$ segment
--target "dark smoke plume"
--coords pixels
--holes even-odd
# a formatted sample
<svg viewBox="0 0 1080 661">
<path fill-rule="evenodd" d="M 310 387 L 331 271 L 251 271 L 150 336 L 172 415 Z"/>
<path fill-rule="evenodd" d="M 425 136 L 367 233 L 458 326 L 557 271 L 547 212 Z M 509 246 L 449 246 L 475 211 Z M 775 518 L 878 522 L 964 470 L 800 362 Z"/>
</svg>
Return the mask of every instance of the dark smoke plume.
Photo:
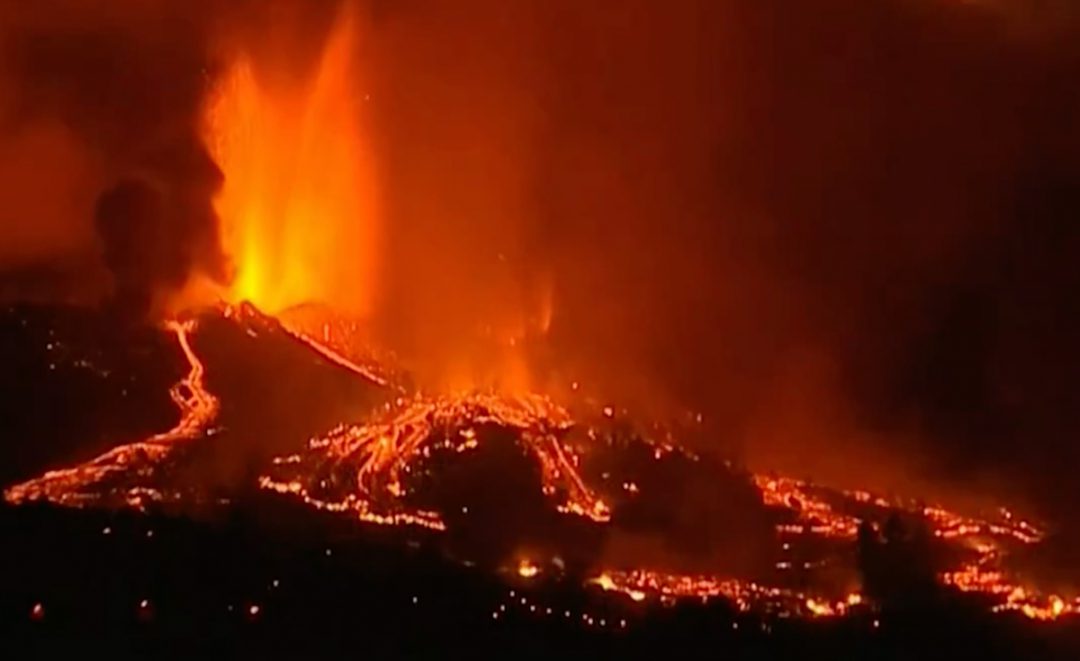
<svg viewBox="0 0 1080 661">
<path fill-rule="evenodd" d="M 7 245 L 0 258 L 4 269 L 52 267 L 63 270 L 66 264 L 103 263 L 111 273 L 111 286 L 118 302 L 145 312 L 153 295 L 176 290 L 195 272 L 220 280 L 226 271 L 210 201 L 222 178 L 200 141 L 200 110 L 214 70 L 210 46 L 213 25 L 207 3 L 138 2 L 125 0 L 103 4 L 76 0 L 49 0 L 35 3 L 8 3 L 0 12 L 0 40 L 4 61 L 0 82 L 7 100 L 0 113 L 5 169 L 15 174 L 1 183 L 10 201 L 0 213 L 0 232 Z M 89 272 L 75 272 L 66 287 L 98 290 L 109 285 Z"/>
</svg>

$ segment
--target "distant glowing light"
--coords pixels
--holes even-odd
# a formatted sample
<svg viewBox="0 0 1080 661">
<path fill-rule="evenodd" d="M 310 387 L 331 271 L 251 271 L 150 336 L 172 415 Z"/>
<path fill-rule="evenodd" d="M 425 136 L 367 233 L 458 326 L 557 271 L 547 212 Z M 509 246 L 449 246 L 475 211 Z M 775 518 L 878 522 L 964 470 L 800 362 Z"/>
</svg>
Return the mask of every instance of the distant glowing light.
<svg viewBox="0 0 1080 661">
<path fill-rule="evenodd" d="M 522 559 L 519 563 L 517 570 L 518 575 L 523 578 L 530 579 L 537 576 L 540 572 L 539 566 L 527 559 Z"/>
<path fill-rule="evenodd" d="M 1055 617 L 1059 616 L 1063 613 L 1065 609 L 1065 605 L 1063 601 L 1057 596 L 1053 596 L 1051 599 L 1051 609 L 1052 613 Z"/>
</svg>

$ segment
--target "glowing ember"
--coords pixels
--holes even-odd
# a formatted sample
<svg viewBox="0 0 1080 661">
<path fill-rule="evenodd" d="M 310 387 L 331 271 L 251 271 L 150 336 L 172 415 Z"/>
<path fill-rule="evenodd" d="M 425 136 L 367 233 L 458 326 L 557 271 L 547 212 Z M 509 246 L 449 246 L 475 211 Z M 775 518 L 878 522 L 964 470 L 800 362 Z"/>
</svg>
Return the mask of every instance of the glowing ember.
<svg viewBox="0 0 1080 661">
<path fill-rule="evenodd" d="M 204 388 L 204 366 L 191 347 L 190 336 L 195 329 L 195 322 L 170 321 L 165 326 L 175 334 L 190 368 L 187 376 L 170 390 L 171 398 L 180 410 L 180 420 L 172 429 L 142 441 L 119 446 L 85 463 L 72 468 L 50 471 L 40 477 L 7 489 L 4 494 L 6 500 L 13 503 L 37 500 L 46 500 L 69 506 L 79 506 L 100 500 L 100 492 L 91 489 L 116 480 L 121 480 L 146 473 L 172 452 L 176 444 L 201 437 L 218 412 L 219 401 Z M 162 498 L 160 492 L 141 486 L 131 486 L 123 489 L 119 495 L 130 506 L 141 509 L 145 501 L 156 501 Z"/>
<path fill-rule="evenodd" d="M 523 559 L 519 563 L 517 570 L 518 575 L 523 578 L 532 578 L 540 574 L 540 569 L 538 566 L 527 559 Z"/>
</svg>

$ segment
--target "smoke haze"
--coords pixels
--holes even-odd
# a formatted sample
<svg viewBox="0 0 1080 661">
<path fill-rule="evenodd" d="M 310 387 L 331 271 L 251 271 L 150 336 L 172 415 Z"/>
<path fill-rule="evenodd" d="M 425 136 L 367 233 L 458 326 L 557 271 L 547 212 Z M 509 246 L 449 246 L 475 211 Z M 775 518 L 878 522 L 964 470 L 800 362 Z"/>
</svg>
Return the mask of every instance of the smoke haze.
<svg viewBox="0 0 1080 661">
<path fill-rule="evenodd" d="M 704 412 L 713 446 L 752 462 L 857 483 L 931 481 L 1014 489 L 1045 510 L 1080 499 L 1061 471 L 1078 460 L 1076 310 L 1080 155 L 1077 16 L 1073 3 L 820 0 L 810 2 L 707 0 L 598 2 L 374 0 L 355 5 L 365 25 L 355 53 L 371 76 L 365 94 L 380 185 L 383 238 L 375 325 L 418 370 L 437 376 L 482 370 L 493 358 L 488 337 L 533 337 L 529 379 L 541 385 L 551 374 L 579 376 L 589 390 L 644 406 L 673 403 Z M 201 107 L 222 53 L 235 46 L 252 52 L 270 75 L 305 75 L 336 15 L 331 3 L 111 3 L 105 11 L 75 0 L 6 6 L 0 17 L 5 53 L 0 159 L 0 262 L 15 269 L 46 264 L 111 265 L 114 280 L 176 286 L 192 269 L 223 279 L 230 267 L 218 248 L 210 202 L 221 180 L 197 138 Z M 117 238 L 132 224 L 163 228 L 136 242 L 174 254 L 149 260 Z M 146 204 L 109 204 L 116 189 L 147 190 Z"/>
<path fill-rule="evenodd" d="M 473 325 L 524 305 L 538 283 L 553 283 L 554 313 L 546 340 L 552 360 L 600 390 L 637 402 L 677 402 L 705 412 L 714 443 L 755 463 L 845 481 L 909 486 L 918 481 L 1018 490 L 1045 506 L 1061 496 L 1055 461 L 1075 455 L 1075 392 L 1068 375 L 1077 373 L 1075 286 L 1077 175 L 1076 12 L 1069 3 L 821 2 L 642 2 L 606 6 L 577 3 L 386 3 L 372 24 L 380 78 L 374 92 L 391 240 L 386 315 L 403 346 L 421 354 L 454 353 Z"/>
<path fill-rule="evenodd" d="M 69 274 L 56 282 L 85 298 L 112 289 L 137 310 L 148 309 L 152 291 L 177 289 L 194 269 L 219 279 L 224 276 L 224 259 L 217 246 L 215 221 L 210 203 L 221 176 L 198 139 L 199 110 L 210 69 L 208 42 L 210 26 L 198 3 L 116 2 L 106 6 L 73 0 L 55 0 L 41 3 L 7 3 L 0 12 L 0 29 L 5 65 L 1 80 L 6 101 L 2 116 L 4 187 L 6 202 L 0 220 L 3 264 L 11 269 L 34 267 Z M 100 269 L 84 265 L 112 266 L 111 284 Z"/>
</svg>

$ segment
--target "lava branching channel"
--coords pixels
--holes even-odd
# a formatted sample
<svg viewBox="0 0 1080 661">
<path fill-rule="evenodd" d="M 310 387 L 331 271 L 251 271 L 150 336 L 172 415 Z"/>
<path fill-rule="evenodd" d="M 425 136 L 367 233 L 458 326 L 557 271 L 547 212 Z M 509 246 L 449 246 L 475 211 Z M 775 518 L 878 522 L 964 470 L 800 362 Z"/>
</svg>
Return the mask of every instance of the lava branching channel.
<svg viewBox="0 0 1080 661">
<path fill-rule="evenodd" d="M 851 547 L 862 534 L 878 535 L 877 527 L 867 523 L 902 515 L 928 531 L 935 542 L 947 549 L 955 560 L 936 576 L 939 584 L 988 598 L 995 612 L 1018 612 L 1032 619 L 1051 620 L 1064 616 L 1080 614 L 1080 600 L 1045 593 L 1026 585 L 1004 567 L 1009 551 L 1043 542 L 1045 535 L 1041 529 L 1002 508 L 994 518 L 982 519 L 957 514 L 938 506 L 928 506 L 898 498 L 886 498 L 866 491 L 831 489 L 788 477 L 752 475 L 766 505 L 789 514 L 775 529 L 784 551 L 800 548 L 804 559 L 806 547 L 832 541 Z M 859 591 L 795 589 L 779 580 L 774 584 L 711 575 L 677 574 L 661 571 L 622 568 L 605 570 L 590 582 L 605 590 L 623 594 L 635 602 L 654 597 L 666 602 L 687 598 L 703 599 L 724 598 L 742 610 L 762 610 L 789 615 L 817 617 L 841 616 L 868 605 L 867 598 Z M 793 562 L 786 558 L 776 563 L 777 577 L 793 571 Z"/>
<path fill-rule="evenodd" d="M 516 397 L 474 393 L 458 396 L 399 398 L 376 422 L 341 426 L 310 441 L 303 452 L 276 458 L 270 471 L 259 479 L 261 488 L 292 496 L 317 509 L 340 513 L 373 524 L 417 526 L 442 531 L 448 528 L 441 512 L 411 505 L 422 488 L 422 474 L 430 469 L 428 461 L 440 453 L 459 455 L 476 451 L 482 443 L 512 438 L 540 464 L 543 490 L 560 512 L 582 516 L 600 525 L 619 526 L 611 517 L 616 509 L 583 479 L 583 465 L 591 455 L 563 440 L 578 423 L 563 407 L 539 395 Z M 774 533 L 781 546 L 808 559 L 812 548 L 828 548 L 816 564 L 834 563 L 855 545 L 863 525 L 876 532 L 892 516 L 901 515 L 929 531 L 934 541 L 957 560 L 937 575 L 938 584 L 990 597 L 996 610 L 1013 610 L 1033 618 L 1050 619 L 1080 611 L 1080 602 L 1026 588 L 1004 568 L 1009 551 L 1043 542 L 1044 531 L 1004 509 L 985 520 L 899 498 L 888 498 L 865 491 L 831 489 L 783 476 L 747 475 L 766 507 L 782 513 Z M 805 576 L 794 575 L 792 561 L 781 559 L 769 580 L 738 579 L 723 575 L 683 574 L 638 567 L 610 567 L 597 572 L 588 583 L 636 601 L 722 598 L 742 609 L 811 617 L 841 616 L 868 605 L 868 598 L 858 590 L 804 586 Z M 598 445 L 613 441 L 602 426 L 589 426 L 583 436 Z M 696 462 L 696 457 L 673 446 L 649 454 L 659 463 L 676 454 Z M 529 561 L 518 568 L 519 577 L 532 579 L 543 571 Z M 650 497 L 631 481 L 622 486 L 633 498 Z M 505 435 L 487 433 L 492 427 L 511 431 Z"/>
<path fill-rule="evenodd" d="M 560 439 L 573 424 L 567 411 L 548 399 L 537 395 L 510 397 L 475 393 L 459 397 L 418 397 L 410 401 L 398 399 L 385 420 L 370 424 L 341 426 L 322 437 L 311 440 L 305 452 L 275 459 L 273 474 L 260 478 L 261 487 L 297 496 L 318 509 L 354 513 L 360 520 L 380 524 L 412 524 L 443 531 L 446 526 L 439 513 L 409 507 L 407 481 L 418 462 L 442 451 L 464 453 L 476 449 L 480 442 L 477 429 L 492 425 L 516 431 L 519 440 L 540 465 L 544 494 L 558 499 L 558 510 L 586 517 L 600 523 L 610 519 L 609 507 L 587 486 L 578 471 L 579 457 Z"/>
<path fill-rule="evenodd" d="M 177 423 L 168 430 L 143 439 L 117 446 L 90 460 L 71 467 L 48 471 L 41 476 L 6 488 L 4 499 L 13 504 L 39 501 L 74 507 L 96 506 L 108 508 L 127 507 L 144 510 L 152 503 L 179 502 L 194 494 L 205 495 L 180 469 L 185 458 L 195 459 L 190 451 L 206 447 L 200 441 L 221 442 L 217 432 L 223 431 L 220 400 L 207 386 L 207 367 L 193 344 L 201 323 L 207 333 L 212 325 L 228 324 L 237 335 L 257 341 L 264 336 L 281 336 L 303 353 L 311 350 L 323 362 L 341 368 L 348 376 L 383 390 L 389 383 L 370 365 L 362 365 L 274 318 L 263 314 L 249 303 L 237 305 L 221 305 L 206 310 L 194 319 L 165 321 L 163 330 L 174 336 L 188 367 L 187 374 L 171 387 L 169 394 L 180 414 Z M 229 368 L 215 363 L 211 368 Z"/>
<path fill-rule="evenodd" d="M 12 503 L 43 500 L 74 507 L 103 502 L 103 494 L 110 494 L 130 506 L 141 509 L 149 502 L 161 500 L 161 492 L 147 486 L 154 471 L 175 449 L 178 444 L 204 437 L 219 408 L 218 399 L 205 388 L 203 364 L 192 348 L 190 338 L 196 327 L 195 321 L 170 321 L 165 325 L 175 336 L 189 365 L 188 374 L 171 388 L 170 395 L 180 412 L 180 419 L 173 428 L 140 441 L 118 446 L 91 460 L 70 468 L 50 471 L 40 477 L 11 487 L 5 491 L 5 499 Z"/>
<path fill-rule="evenodd" d="M 632 475 L 620 476 L 621 493 L 604 490 L 603 451 L 629 447 L 613 441 L 614 408 L 606 406 L 596 425 L 575 419 L 565 407 L 544 396 L 485 393 L 397 396 L 405 390 L 384 379 L 378 366 L 369 368 L 324 345 L 312 335 L 291 331 L 291 337 L 359 379 L 390 386 L 381 390 L 395 399 L 358 423 L 340 425 L 307 441 L 299 452 L 266 460 L 259 468 L 258 486 L 320 510 L 335 512 L 363 523 L 423 527 L 437 532 L 452 529 L 444 502 L 424 496 L 426 474 L 448 464 L 439 459 L 469 461 L 501 441 L 515 444 L 538 478 L 537 501 L 557 518 L 603 532 L 620 528 L 623 502 L 658 498 L 664 484 L 634 481 Z M 940 507 L 858 491 L 830 489 L 792 478 L 732 472 L 777 522 L 767 533 L 783 550 L 769 575 L 740 578 L 604 562 L 592 570 L 589 584 L 632 600 L 725 599 L 742 608 L 799 616 L 842 616 L 856 609 L 874 608 L 872 593 L 851 568 L 851 550 L 869 538 L 888 537 L 888 519 L 900 516 L 914 523 L 936 549 L 945 549 L 947 561 L 930 576 L 937 586 L 982 595 L 996 611 L 1015 611 L 1032 618 L 1051 619 L 1080 612 L 1080 600 L 1042 593 L 1016 577 L 1005 560 L 1016 550 L 1043 542 L 1044 530 L 1004 509 L 984 519 L 962 515 Z M 163 490 L 162 472 L 179 449 L 215 435 L 211 426 L 219 412 L 219 401 L 206 387 L 204 365 L 191 343 L 196 321 L 167 323 L 187 361 L 189 371 L 170 391 L 181 417 L 172 430 L 117 447 L 89 461 L 8 488 L 4 495 L 11 504 L 43 500 L 61 505 L 146 508 L 151 502 L 185 498 L 185 492 Z M 671 466 L 700 459 L 668 442 L 654 444 L 642 435 L 647 465 Z M 816 565 L 846 566 L 855 580 L 820 586 L 794 566 L 797 561 L 805 570 Z M 242 307 L 224 309 L 223 316 L 242 325 L 260 323 L 255 311 Z M 533 580 L 545 570 L 530 561 L 515 572 L 525 580 Z M 261 335 L 245 325 L 252 338 Z"/>
<path fill-rule="evenodd" d="M 1063 615 L 1080 613 L 1080 598 L 1069 601 L 1058 595 L 1046 595 L 1023 585 L 1003 568 L 1009 550 L 1039 544 L 1046 535 L 1041 529 L 1004 508 L 999 510 L 996 517 L 984 519 L 961 515 L 938 506 L 931 506 L 896 498 L 888 499 L 862 490 L 844 491 L 824 489 L 796 479 L 758 475 L 754 478 L 767 504 L 791 509 L 796 514 L 795 521 L 779 525 L 776 530 L 782 539 L 809 534 L 854 541 L 859 534 L 860 519 L 847 512 L 861 510 L 880 513 L 903 512 L 927 528 L 935 539 L 957 551 L 960 557 L 959 566 L 947 569 L 938 575 L 941 582 L 965 592 L 979 593 L 992 597 L 995 611 L 1018 611 L 1033 619 L 1054 619 Z M 847 502 L 851 506 L 847 511 L 829 502 Z"/>
</svg>

